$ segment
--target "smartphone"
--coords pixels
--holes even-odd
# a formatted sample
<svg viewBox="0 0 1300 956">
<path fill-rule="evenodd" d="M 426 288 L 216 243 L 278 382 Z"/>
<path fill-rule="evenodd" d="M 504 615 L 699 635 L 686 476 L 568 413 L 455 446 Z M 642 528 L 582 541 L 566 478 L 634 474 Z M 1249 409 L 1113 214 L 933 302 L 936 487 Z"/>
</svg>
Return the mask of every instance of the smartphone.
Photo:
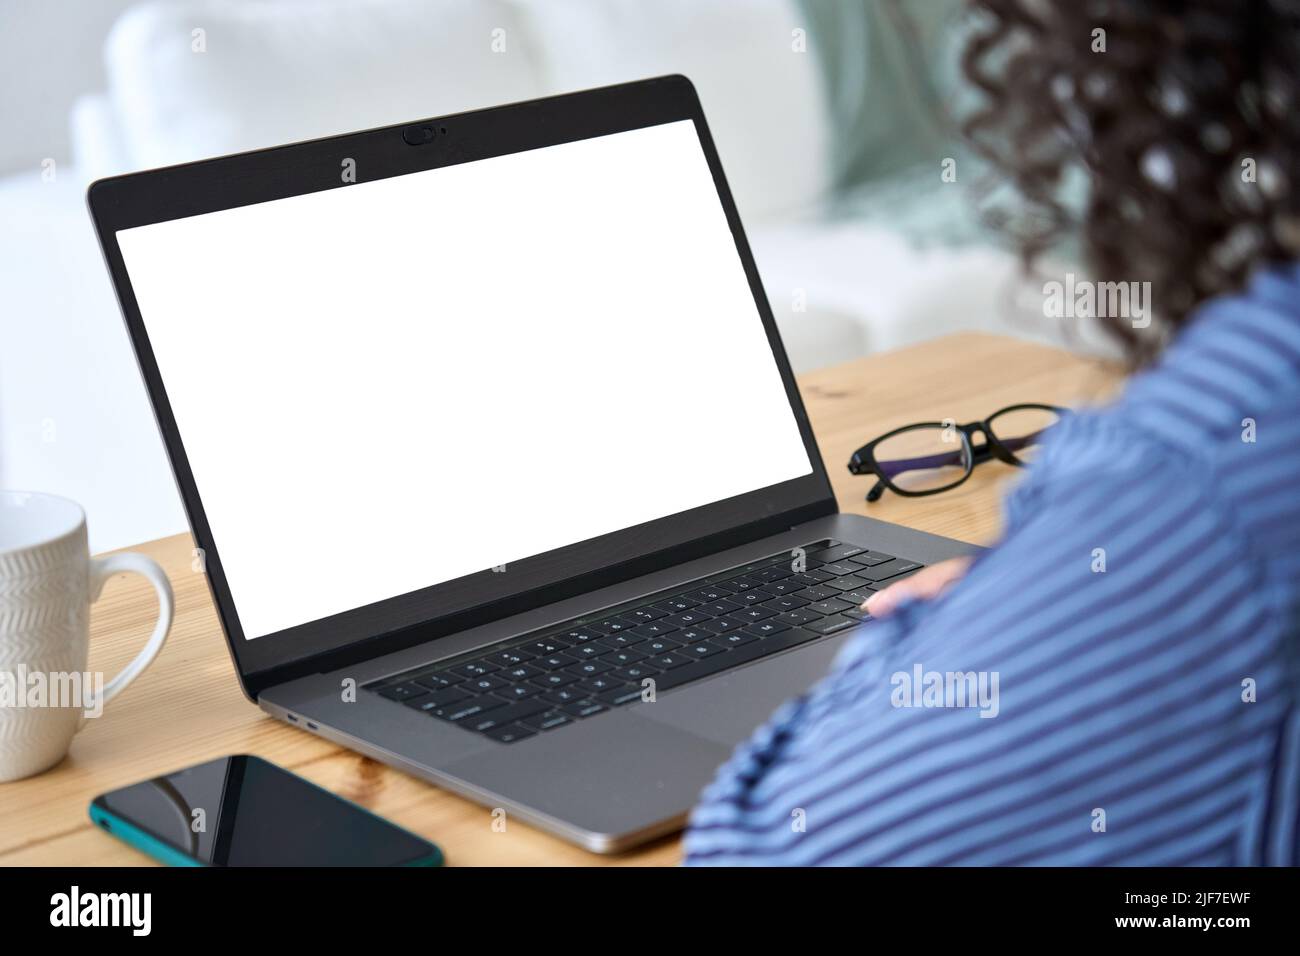
<svg viewBox="0 0 1300 956">
<path fill-rule="evenodd" d="M 165 864 L 191 866 L 323 866 L 439 866 L 444 856 L 435 845 L 261 758 L 245 754 L 220 758 L 97 796 L 88 810 L 95 825 Z"/>
</svg>

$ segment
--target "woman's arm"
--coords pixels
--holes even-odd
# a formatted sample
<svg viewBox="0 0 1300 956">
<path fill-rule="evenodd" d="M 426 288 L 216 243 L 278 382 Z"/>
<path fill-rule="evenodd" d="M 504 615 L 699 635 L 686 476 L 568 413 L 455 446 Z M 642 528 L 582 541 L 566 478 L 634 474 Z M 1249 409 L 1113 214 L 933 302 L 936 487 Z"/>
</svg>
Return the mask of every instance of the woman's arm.
<svg viewBox="0 0 1300 956">
<path fill-rule="evenodd" d="M 693 816 L 685 847 L 691 864 L 1042 864 L 1227 862 L 1240 838 L 1287 695 L 1280 687 L 1278 610 L 1251 545 L 1230 523 L 1230 510 L 1211 500 L 1210 476 L 1176 453 L 1102 415 L 1083 415 L 1064 426 L 1038 477 L 1017 496 L 1014 524 L 1003 543 L 977 560 L 965 578 L 934 604 L 905 603 L 891 619 L 865 624 L 846 647 L 831 674 L 808 694 L 782 708 L 720 771 Z M 1255 703 L 1243 701 L 1243 680 L 1258 688 Z"/>
</svg>

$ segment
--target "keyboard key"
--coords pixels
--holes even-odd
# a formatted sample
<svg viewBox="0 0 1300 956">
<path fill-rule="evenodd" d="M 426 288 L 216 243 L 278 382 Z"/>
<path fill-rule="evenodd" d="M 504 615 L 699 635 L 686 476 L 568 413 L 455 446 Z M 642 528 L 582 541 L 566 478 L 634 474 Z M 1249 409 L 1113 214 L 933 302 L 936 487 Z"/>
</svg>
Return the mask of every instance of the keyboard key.
<svg viewBox="0 0 1300 956">
<path fill-rule="evenodd" d="M 536 732 L 531 729 L 518 724 L 513 724 L 484 731 L 485 735 L 502 743 L 511 743 L 534 736 Z"/>
<path fill-rule="evenodd" d="M 873 582 L 889 579 L 908 572 L 921 569 L 922 565 L 916 562 L 896 558 L 891 560 L 863 570 L 859 572 L 860 576 Z"/>
<path fill-rule="evenodd" d="M 861 554 L 865 549 L 853 545 L 841 544 L 811 553 L 807 557 L 824 563 L 832 563 Z"/>
<path fill-rule="evenodd" d="M 819 634 L 829 634 L 856 625 L 857 621 L 842 615 L 835 615 L 818 620 L 805 625 L 807 629 Z"/>
<path fill-rule="evenodd" d="M 839 595 L 839 599 L 853 602 L 854 606 L 859 606 L 871 597 L 877 591 L 871 588 L 865 587 L 857 590 L 843 592 Z"/>
<path fill-rule="evenodd" d="M 416 678 L 416 683 L 424 687 L 435 690 L 456 685 L 463 682 L 466 678 L 449 671 L 426 674 Z"/>
<path fill-rule="evenodd" d="M 456 688 L 446 688 L 435 693 L 426 694 L 403 701 L 406 706 L 425 712 L 442 708 L 447 706 L 473 697 L 474 695 Z"/>
<path fill-rule="evenodd" d="M 732 592 L 724 587 L 713 585 L 692 593 L 688 596 L 704 604 L 715 602 L 729 596 Z"/>
<path fill-rule="evenodd" d="M 708 639 L 714 632 L 704 630 L 702 627 L 696 627 L 677 632 L 672 636 L 676 641 L 673 650 L 685 644 L 700 642 Z"/>
<path fill-rule="evenodd" d="M 692 626 L 700 623 L 705 620 L 709 619 L 712 615 L 695 610 L 691 610 L 666 618 L 661 622 L 670 626 L 678 629 Z"/>
<path fill-rule="evenodd" d="M 637 626 L 639 622 L 618 617 L 612 617 L 590 625 L 589 626 L 592 630 L 603 631 L 606 635 L 615 633 L 625 630 L 629 630 Z"/>
<path fill-rule="evenodd" d="M 820 558 L 819 553 L 815 548 L 808 550 L 801 561 L 797 561 L 792 557 L 788 556 L 785 563 L 793 569 L 797 573 L 810 570 L 815 570 L 820 569 L 825 562 Z"/>
<path fill-rule="evenodd" d="M 722 647 L 730 648 L 744 645 L 760 638 L 743 630 L 738 630 L 715 636 L 708 640 Z M 688 652 L 689 648 L 683 648 L 683 652 Z"/>
<path fill-rule="evenodd" d="M 747 622 L 761 621 L 774 616 L 779 612 L 763 606 L 757 606 L 748 608 L 733 615 L 734 619 Z"/>
<path fill-rule="evenodd" d="M 703 631 L 710 635 L 722 633 L 729 630 L 737 629 L 744 626 L 745 622 L 727 617 L 723 617 L 714 620 L 708 621 L 701 625 L 698 630 Z"/>
<path fill-rule="evenodd" d="M 780 633 L 790 629 L 791 625 L 773 620 L 769 620 L 757 624 L 753 624 L 744 628 L 741 633 L 750 634 L 761 638 Z"/>
<path fill-rule="evenodd" d="M 561 688 L 580 679 L 573 674 L 562 671 L 548 672 L 541 677 L 533 679 L 532 683 L 544 688 Z"/>
<path fill-rule="evenodd" d="M 815 612 L 822 615 L 832 615 L 854 607 L 853 603 L 837 599 L 828 599 L 828 600 L 812 604 L 808 606 L 807 611 Z"/>
<path fill-rule="evenodd" d="M 833 589 L 821 586 L 808 587 L 798 595 L 804 599 L 811 602 L 826 600 L 830 598 L 837 597 L 840 592 Z"/>
<path fill-rule="evenodd" d="M 456 722 L 482 714 L 505 705 L 503 701 L 490 696 L 470 699 L 450 704 L 441 709 L 428 711 L 432 715 L 452 722 Z"/>
<path fill-rule="evenodd" d="M 859 608 L 856 607 L 843 611 L 843 615 L 857 621 L 862 621 L 870 618 L 869 613 Z"/>
<path fill-rule="evenodd" d="M 557 639 L 561 639 L 575 645 L 582 644 L 601 636 L 598 632 L 584 627 L 580 627 L 564 631 L 555 635 Z"/>
<path fill-rule="evenodd" d="M 511 681 L 521 681 L 533 678 L 539 676 L 544 673 L 543 669 L 529 664 L 522 664 L 502 670 L 499 675 Z"/>
<path fill-rule="evenodd" d="M 824 564 L 819 570 L 837 577 L 855 574 L 859 570 L 859 566 L 846 562 Z"/>
<path fill-rule="evenodd" d="M 588 644 L 570 648 L 569 653 L 580 661 L 584 660 L 593 659 L 608 651 L 611 647 L 599 641 L 595 641 Z"/>
<path fill-rule="evenodd" d="M 684 642 L 678 639 L 683 632 L 679 632 L 670 637 L 663 637 L 651 639 L 638 647 L 639 650 L 651 656 L 656 656 L 674 650 Z"/>
<path fill-rule="evenodd" d="M 630 682 L 639 683 L 646 678 L 656 676 L 660 671 L 642 662 L 625 667 L 619 668 L 611 672 L 611 677 Z"/>
<path fill-rule="evenodd" d="M 820 570 L 811 570 L 793 575 L 792 580 L 807 586 L 815 585 L 828 580 L 832 579 L 837 576 Z"/>
<path fill-rule="evenodd" d="M 888 579 L 880 582 L 873 582 L 872 585 L 876 590 L 880 590 L 909 578 L 916 574 L 921 570 L 923 566 L 921 566 Z"/>
<path fill-rule="evenodd" d="M 591 695 L 598 695 L 619 686 L 623 683 L 616 679 L 602 676 L 588 679 L 581 682 L 575 686 Z"/>
<path fill-rule="evenodd" d="M 888 561 L 894 560 L 893 556 L 878 552 L 869 550 L 853 556 L 850 561 L 846 562 L 859 565 L 863 567 L 870 567 L 881 564 Z"/>
<path fill-rule="evenodd" d="M 776 595 L 764 589 L 756 588 L 736 595 L 732 599 L 746 606 L 758 604 L 771 599 Z"/>
<path fill-rule="evenodd" d="M 572 704 L 587 699 L 586 693 L 573 687 L 567 687 L 544 693 L 539 700 L 556 705 Z"/>
<path fill-rule="evenodd" d="M 502 651 L 489 655 L 487 659 L 504 668 L 531 660 L 538 656 L 525 648 L 520 647 Z"/>
<path fill-rule="evenodd" d="M 594 677 L 613 669 L 614 665 L 607 663 L 600 659 L 593 659 L 578 663 L 566 669 L 568 673 L 574 674 L 580 678 Z"/>
<path fill-rule="evenodd" d="M 703 612 L 715 617 L 723 616 L 741 608 L 742 604 L 726 600 L 722 600 L 703 605 L 700 609 Z"/>
<path fill-rule="evenodd" d="M 534 666 L 545 671 L 549 671 L 558 670 L 567 666 L 578 662 L 579 658 L 570 655 L 566 653 L 558 653 L 542 658 L 536 658 L 530 663 Z"/>
<path fill-rule="evenodd" d="M 805 585 L 799 582 L 792 580 L 782 580 L 784 581 L 772 582 L 765 585 L 765 589 L 771 593 L 779 595 L 790 594 L 804 590 Z"/>
<path fill-rule="evenodd" d="M 635 619 L 641 622 L 651 622 L 669 615 L 665 612 L 657 609 L 652 606 L 639 608 L 622 615 L 627 618 Z"/>
<path fill-rule="evenodd" d="M 662 671 L 667 671 L 681 666 L 689 662 L 690 658 L 677 653 L 672 653 L 648 660 L 648 665 Z"/>
<path fill-rule="evenodd" d="M 743 576 L 735 579 L 722 582 L 721 586 L 728 589 L 737 594 L 755 587 L 759 582 L 752 581 Z"/>
<path fill-rule="evenodd" d="M 584 718 L 605 711 L 608 707 L 597 701 L 588 699 L 583 701 L 566 704 L 559 709 L 574 718 Z"/>
<path fill-rule="evenodd" d="M 808 605 L 811 602 L 799 596 L 785 596 L 776 598 L 763 604 L 763 607 L 774 610 L 778 613 L 797 609 Z"/>
<path fill-rule="evenodd" d="M 493 675 L 470 679 L 464 686 L 476 694 L 485 694 L 491 691 L 507 686 L 509 682 Z M 472 696 L 466 692 L 463 696 Z M 455 690 L 454 687 L 447 690 Z"/>
<path fill-rule="evenodd" d="M 853 575 L 849 575 L 830 580 L 824 583 L 822 587 L 843 591 L 851 591 L 865 586 L 869 583 L 866 579 Z"/>
<path fill-rule="evenodd" d="M 680 649 L 679 653 L 696 659 L 701 659 L 712 656 L 716 654 L 726 653 L 723 648 L 715 644 L 708 642 L 684 646 Z"/>
<path fill-rule="evenodd" d="M 680 595 L 668 599 L 655 606 L 670 614 L 685 611 L 691 608 L 698 606 L 701 602 L 684 595 Z"/>
<path fill-rule="evenodd" d="M 602 693 L 597 696 L 598 700 L 610 706 L 618 706 L 635 701 L 640 700 L 642 693 L 642 689 L 639 685 L 629 687 L 622 687 Z"/>
<path fill-rule="evenodd" d="M 490 709 L 482 714 L 461 722 L 461 726 L 480 732 L 484 732 L 492 728 L 508 725 L 527 717 L 553 709 L 553 706 L 540 699 L 531 699 Z"/>
<path fill-rule="evenodd" d="M 637 632 L 641 629 L 637 627 L 630 630 L 616 633 L 599 638 L 593 645 L 603 648 L 602 654 L 610 649 L 627 648 L 640 644 L 647 638 Z"/>
<path fill-rule="evenodd" d="M 645 638 L 660 636 L 678 630 L 676 626 L 669 625 L 664 621 L 659 621 L 637 626 L 630 634 Z"/>
<path fill-rule="evenodd" d="M 494 691 L 493 693 L 507 700 L 518 700 L 532 696 L 540 692 L 541 688 L 535 685 L 527 684 L 514 684 Z"/>
<path fill-rule="evenodd" d="M 648 655 L 635 650 L 630 650 L 613 651 L 601 656 L 598 660 L 599 663 L 605 663 L 617 667 L 626 666 L 646 659 Z"/>
<path fill-rule="evenodd" d="M 753 573 L 750 577 L 765 583 L 775 582 L 790 577 L 794 572 L 784 565 L 773 565 Z"/>
<path fill-rule="evenodd" d="M 379 688 L 377 693 L 391 700 L 404 701 L 424 695 L 430 689 L 414 683 L 406 682 Z"/>
<path fill-rule="evenodd" d="M 486 660 L 478 660 L 453 666 L 450 670 L 466 678 L 480 677 L 500 669 L 498 665 Z"/>
<path fill-rule="evenodd" d="M 810 612 L 805 609 L 800 609 L 779 615 L 776 620 L 781 623 L 793 626 L 798 626 L 807 624 L 820 618 L 820 615 Z"/>
<path fill-rule="evenodd" d="M 426 696 L 402 702 L 407 706 L 422 713 L 445 719 L 447 714 L 464 700 L 473 698 L 465 697 L 446 703 L 440 704 L 431 700 Z"/>
<path fill-rule="evenodd" d="M 570 645 L 568 641 L 554 636 L 522 645 L 536 656 L 546 656 L 566 650 Z"/>
<path fill-rule="evenodd" d="M 521 725 L 540 731 L 546 731 L 570 722 L 569 716 L 559 711 L 550 711 L 520 720 Z"/>
</svg>

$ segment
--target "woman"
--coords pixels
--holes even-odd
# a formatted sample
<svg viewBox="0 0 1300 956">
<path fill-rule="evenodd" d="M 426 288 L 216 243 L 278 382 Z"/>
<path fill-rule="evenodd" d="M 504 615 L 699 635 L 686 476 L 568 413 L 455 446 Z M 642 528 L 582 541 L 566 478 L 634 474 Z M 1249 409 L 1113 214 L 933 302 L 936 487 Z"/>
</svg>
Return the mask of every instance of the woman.
<svg viewBox="0 0 1300 956">
<path fill-rule="evenodd" d="M 691 864 L 1295 864 L 1300 796 L 1300 719 L 1296 706 L 1300 581 L 1300 208 L 1299 5 L 1291 0 L 1099 0 L 1087 3 L 978 0 L 982 22 L 963 58 L 967 75 L 987 96 L 986 109 L 966 125 L 977 147 L 1009 174 L 1025 203 L 1010 224 L 1028 262 L 1062 238 L 1077 234 L 1097 280 L 1148 281 L 1160 323 L 1145 331 L 1124 318 L 1109 320 L 1135 361 L 1145 365 L 1112 408 L 1075 414 L 1056 427 L 1026 480 L 1010 497 L 1004 539 L 969 565 L 939 566 L 875 597 L 867 608 L 876 619 L 851 639 L 828 676 L 806 695 L 785 705 L 722 767 L 694 813 L 685 846 Z M 997 677 L 998 702 L 991 720 L 971 708 L 900 706 L 899 681 L 919 668 Z M 1077 217 L 1062 198 L 1080 169 L 1089 193 Z"/>
</svg>

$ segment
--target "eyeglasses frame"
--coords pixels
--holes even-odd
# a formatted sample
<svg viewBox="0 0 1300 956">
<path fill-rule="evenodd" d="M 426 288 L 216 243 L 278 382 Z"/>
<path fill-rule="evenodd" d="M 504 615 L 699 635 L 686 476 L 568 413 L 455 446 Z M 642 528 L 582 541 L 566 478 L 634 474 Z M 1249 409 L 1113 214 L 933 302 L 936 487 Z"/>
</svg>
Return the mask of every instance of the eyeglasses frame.
<svg viewBox="0 0 1300 956">
<path fill-rule="evenodd" d="M 854 475 L 875 475 L 878 480 L 866 495 L 866 502 L 878 502 L 886 489 L 905 497 L 922 497 L 950 490 L 968 480 L 977 465 L 995 459 L 1015 467 L 1023 467 L 1026 463 L 1015 456 L 1015 452 L 1033 444 L 1040 432 L 1018 438 L 1002 439 L 997 437 L 990 424 L 997 418 L 1009 412 L 1034 409 L 1054 412 L 1063 417 L 1069 409 L 1043 403 L 1020 403 L 1002 408 L 980 421 L 957 425 L 950 421 L 913 423 L 887 432 L 857 449 L 850 458 L 847 469 Z M 946 458 L 952 454 L 954 463 L 966 462 L 964 473 L 954 481 L 941 487 L 917 491 L 902 488 L 894 484 L 887 469 L 875 457 L 875 448 L 886 440 L 911 431 L 953 428 L 960 435 L 961 449 L 941 456 L 926 456 L 926 458 Z M 983 437 L 984 443 L 976 447 L 971 439 L 977 434 Z M 926 459 L 903 459 L 907 461 L 921 461 Z"/>
</svg>

